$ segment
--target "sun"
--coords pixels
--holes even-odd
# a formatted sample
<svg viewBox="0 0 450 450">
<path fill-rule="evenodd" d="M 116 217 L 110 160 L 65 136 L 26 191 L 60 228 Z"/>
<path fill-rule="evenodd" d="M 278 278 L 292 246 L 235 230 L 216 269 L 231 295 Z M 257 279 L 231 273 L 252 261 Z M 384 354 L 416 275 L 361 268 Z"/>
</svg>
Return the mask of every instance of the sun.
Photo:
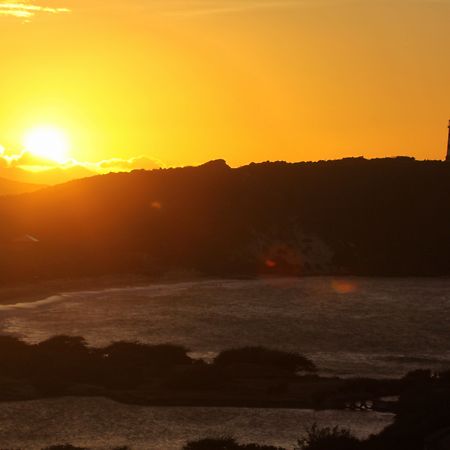
<svg viewBox="0 0 450 450">
<path fill-rule="evenodd" d="M 36 156 L 50 160 L 59 163 L 65 163 L 69 158 L 69 142 L 66 134 L 62 130 L 52 126 L 42 126 L 31 129 L 27 132 L 24 138 L 24 144 L 25 150 Z"/>
</svg>

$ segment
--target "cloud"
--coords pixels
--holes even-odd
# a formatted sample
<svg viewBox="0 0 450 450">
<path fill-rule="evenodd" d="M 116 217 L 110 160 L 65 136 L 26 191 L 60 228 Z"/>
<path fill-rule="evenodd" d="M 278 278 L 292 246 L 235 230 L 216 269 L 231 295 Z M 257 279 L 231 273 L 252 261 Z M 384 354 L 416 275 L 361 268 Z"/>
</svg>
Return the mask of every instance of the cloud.
<svg viewBox="0 0 450 450">
<path fill-rule="evenodd" d="M 8 165 L 8 163 L 6 159 L 6 155 L 5 153 L 6 151 L 4 147 L 0 145 L 0 168 L 7 167 Z"/>
<path fill-rule="evenodd" d="M 41 13 L 51 14 L 55 14 L 68 13 L 72 11 L 68 8 L 62 7 L 51 7 L 42 5 L 20 2 L 10 2 L 0 1 L 0 15 L 12 16 L 19 18 L 29 19 L 37 14 L 43 14 Z"/>
<path fill-rule="evenodd" d="M 316 4 L 317 2 L 340 1 L 350 1 L 348 0 L 150 0 L 129 0 L 125 1 L 115 0 L 98 0 L 84 7 L 85 9 L 98 11 L 113 10 L 124 13 L 133 12 L 144 17 L 148 14 L 182 19 L 203 16 L 233 14 L 250 11 L 254 11 L 266 9 L 289 8 L 304 5 Z"/>
<path fill-rule="evenodd" d="M 141 169 L 150 170 L 159 168 L 165 166 L 162 162 L 144 155 L 127 159 L 121 158 L 114 158 L 93 162 L 85 162 L 72 159 L 68 160 L 62 164 L 52 160 L 35 155 L 27 151 L 17 152 L 8 152 L 5 148 L 0 145 L 0 167 L 3 177 L 8 177 L 8 172 L 12 176 L 17 170 L 35 174 L 42 173 L 41 174 L 53 172 L 64 172 L 72 174 L 96 174 L 103 174 L 111 172 L 128 172 L 134 170 Z"/>
<path fill-rule="evenodd" d="M 9 166 L 16 167 L 26 166 L 35 167 L 40 167 L 53 166 L 57 164 L 54 161 L 38 156 L 26 151 L 24 151 L 18 154 L 15 154 L 8 156 L 5 151 L 2 158 L 9 163 Z"/>
<path fill-rule="evenodd" d="M 280 0 L 276 1 L 270 0 L 262 0 L 254 1 L 250 0 L 242 1 L 244 0 L 236 1 L 230 0 L 228 1 L 220 1 L 186 2 L 182 4 L 178 2 L 167 2 L 166 6 L 171 6 L 171 8 L 167 8 L 164 12 L 165 15 L 184 17 L 204 16 L 222 14 L 229 14 L 262 9 L 282 8 L 286 7 L 297 6 L 303 3 L 302 0 Z"/>
<path fill-rule="evenodd" d="M 155 159 L 151 159 L 145 156 L 141 156 L 128 159 L 113 158 L 111 159 L 101 161 L 95 164 L 98 171 L 129 171 L 139 169 L 143 169 L 150 170 L 159 168 L 163 166 L 163 164 Z"/>
</svg>

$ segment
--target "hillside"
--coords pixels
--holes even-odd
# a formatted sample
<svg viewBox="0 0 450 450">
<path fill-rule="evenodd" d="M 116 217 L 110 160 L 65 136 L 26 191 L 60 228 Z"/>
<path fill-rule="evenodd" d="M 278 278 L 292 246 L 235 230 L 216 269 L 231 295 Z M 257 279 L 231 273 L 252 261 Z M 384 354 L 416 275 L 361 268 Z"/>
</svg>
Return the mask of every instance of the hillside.
<svg viewBox="0 0 450 450">
<path fill-rule="evenodd" d="M 18 197 L 0 199 L 1 274 L 9 279 L 14 275 L 21 278 L 67 276 L 128 272 L 156 275 L 175 269 L 188 269 L 218 276 L 280 274 L 450 275 L 450 164 L 430 161 L 421 162 L 406 158 L 368 160 L 357 158 L 329 162 L 288 164 L 283 162 L 253 164 L 232 170 L 222 161 L 211 162 L 202 166 L 104 175 L 75 181 Z M 34 236 L 40 242 L 29 242 L 21 236 Z"/>
<path fill-rule="evenodd" d="M 27 170 L 23 168 L 11 166 L 2 167 L 0 166 L 0 178 L 6 179 L 20 183 L 40 185 L 54 185 L 70 181 L 76 179 L 83 178 L 95 175 L 95 173 L 81 166 L 75 166 L 67 168 L 61 168 L 57 167 L 45 170 L 33 171 Z"/>
<path fill-rule="evenodd" d="M 44 186 L 37 184 L 24 183 L 16 181 L 3 178 L 0 178 L 0 196 L 7 195 L 14 195 L 31 192 L 35 191 L 44 187 Z"/>
</svg>

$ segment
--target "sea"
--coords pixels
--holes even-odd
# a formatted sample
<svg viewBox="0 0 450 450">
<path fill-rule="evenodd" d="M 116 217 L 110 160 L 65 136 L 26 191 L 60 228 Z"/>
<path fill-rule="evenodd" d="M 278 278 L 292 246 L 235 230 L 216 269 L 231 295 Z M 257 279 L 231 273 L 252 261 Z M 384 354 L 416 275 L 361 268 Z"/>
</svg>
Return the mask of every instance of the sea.
<svg viewBox="0 0 450 450">
<path fill-rule="evenodd" d="M 0 306 L 0 333 L 18 336 L 29 342 L 39 342 L 51 336 L 63 334 L 84 337 L 90 345 L 101 346 L 118 340 L 179 344 L 188 348 L 191 356 L 210 361 L 223 349 L 260 345 L 271 348 L 298 352 L 312 359 L 323 376 L 390 378 L 402 376 L 413 369 L 450 370 L 450 278 L 364 278 L 308 277 L 304 278 L 267 278 L 247 280 L 205 280 L 157 283 L 144 286 L 62 293 L 33 303 Z M 124 405 L 105 399 L 79 398 L 64 398 L 26 402 L 0 403 L 0 448 L 38 449 L 56 443 L 67 443 L 101 449 L 127 444 L 131 449 L 181 449 L 185 441 L 202 437 L 234 436 L 241 441 L 283 446 L 291 450 L 310 424 L 346 426 L 361 438 L 377 433 L 392 422 L 393 415 L 373 412 L 291 410 L 287 409 L 197 408 L 161 408 Z"/>
</svg>

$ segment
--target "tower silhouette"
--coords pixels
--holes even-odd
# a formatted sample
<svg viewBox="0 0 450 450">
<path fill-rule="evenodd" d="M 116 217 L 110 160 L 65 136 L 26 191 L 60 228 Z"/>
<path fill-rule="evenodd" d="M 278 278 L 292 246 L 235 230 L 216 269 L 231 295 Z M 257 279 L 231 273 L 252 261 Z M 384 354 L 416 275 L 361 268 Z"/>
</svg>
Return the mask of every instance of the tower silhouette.
<svg viewBox="0 0 450 450">
<path fill-rule="evenodd" d="M 446 161 L 449 162 L 450 162 L 450 121 L 449 119 L 449 123 L 448 127 L 449 131 L 448 136 L 447 150 Z"/>
</svg>

